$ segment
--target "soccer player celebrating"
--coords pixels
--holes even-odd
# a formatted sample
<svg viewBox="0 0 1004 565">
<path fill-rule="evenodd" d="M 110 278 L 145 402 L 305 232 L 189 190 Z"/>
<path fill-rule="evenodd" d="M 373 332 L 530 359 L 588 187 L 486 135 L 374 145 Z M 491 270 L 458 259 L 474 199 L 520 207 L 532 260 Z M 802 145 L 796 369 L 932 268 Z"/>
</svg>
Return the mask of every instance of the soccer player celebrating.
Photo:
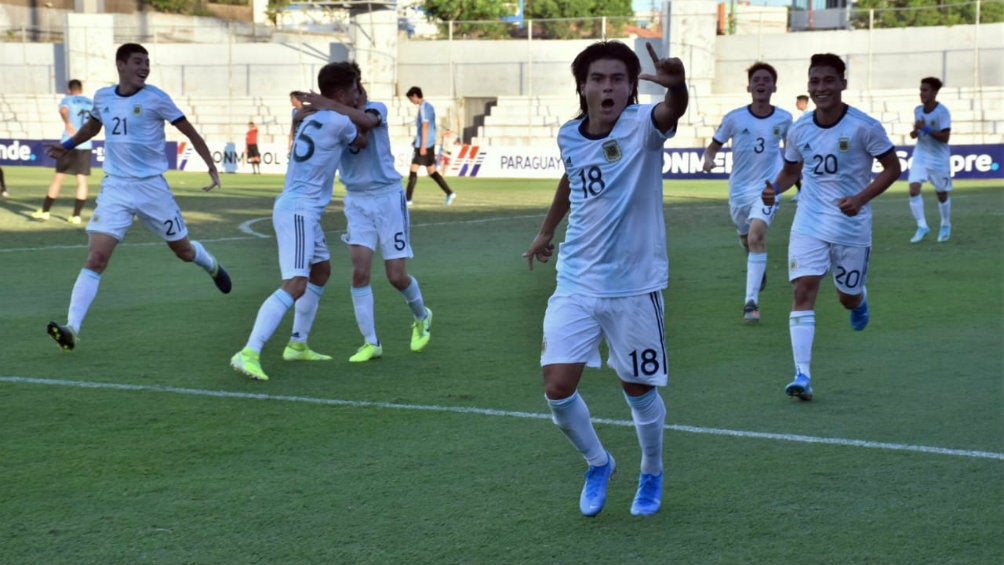
<svg viewBox="0 0 1004 565">
<path fill-rule="evenodd" d="M 752 103 L 727 113 L 704 154 L 703 171 L 710 171 L 715 167 L 714 158 L 728 140 L 732 139 L 733 166 L 729 181 L 729 200 L 730 212 L 742 245 L 747 250 L 747 272 L 743 316 L 747 323 L 756 323 L 760 320 L 759 293 L 765 287 L 767 258 L 766 233 L 777 211 L 779 202 L 767 207 L 760 201 L 764 182 L 775 178 L 782 166 L 781 143 L 792 123 L 792 115 L 785 110 L 771 105 L 771 96 L 776 91 L 777 73 L 768 63 L 758 62 L 747 69 L 748 81 L 747 91 L 751 94 Z"/>
<path fill-rule="evenodd" d="M 684 66 L 678 58 L 659 59 L 649 43 L 648 48 L 656 74 L 640 74 L 641 63 L 632 50 L 620 42 L 597 42 L 584 49 L 571 64 L 580 104 L 580 115 L 559 128 L 558 143 L 565 170 L 540 230 L 524 254 L 532 271 L 534 259 L 546 263 L 554 252 L 552 239 L 560 221 L 569 214 L 565 240 L 560 246 L 557 267 L 557 288 L 548 303 L 543 323 L 544 343 L 541 359 L 546 400 L 556 424 L 589 465 L 580 498 L 580 512 L 595 517 L 605 505 L 608 482 L 616 462 L 598 438 L 587 405 L 577 390 L 585 366 L 600 367 L 600 341 L 605 338 L 609 352 L 608 364 L 616 371 L 634 420 L 642 454 L 639 484 L 630 512 L 636 515 L 655 514 L 661 506 L 663 472 L 662 447 L 666 408 L 657 388 L 667 384 L 668 374 L 662 290 L 666 288 L 668 276 L 662 178 L 663 144 L 673 134 L 689 103 Z M 654 105 L 639 105 L 637 101 L 638 79 L 652 81 L 667 88 L 664 100 Z"/>
<path fill-rule="evenodd" d="M 186 223 L 163 174 L 169 168 L 164 151 L 165 142 L 164 121 L 169 122 L 187 137 L 208 168 L 211 183 L 202 190 L 209 191 L 220 185 L 218 173 L 206 143 L 169 96 L 157 87 L 145 83 L 151 69 L 148 51 L 140 44 L 128 43 L 119 47 L 116 53 L 118 85 L 98 89 L 88 121 L 67 140 L 47 147 L 46 154 L 58 160 L 63 159 L 68 152 L 91 139 L 105 126 L 105 157 L 103 168 L 105 174 L 95 210 L 86 228 L 88 235 L 88 257 L 72 289 L 67 324 L 50 322 L 46 330 L 62 349 L 69 351 L 75 347 L 78 332 L 92 302 L 96 296 L 101 278 L 119 241 L 123 238 L 136 217 L 151 231 L 162 238 L 179 259 L 196 264 L 209 273 L 218 289 L 225 294 L 231 292 L 231 281 L 227 272 L 200 243 L 189 239 Z"/>
<path fill-rule="evenodd" d="M 317 312 L 319 301 L 331 273 L 330 256 L 321 224 L 321 216 L 331 199 L 335 173 L 344 149 L 351 143 L 364 144 L 364 138 L 357 140 L 359 128 L 364 130 L 375 125 L 375 118 L 356 109 L 360 92 L 358 74 L 351 62 L 329 63 L 318 72 L 319 93 L 336 104 L 340 112 L 305 108 L 296 114 L 298 123 L 294 123 L 295 135 L 283 190 L 275 201 L 272 218 L 277 240 L 282 283 L 260 306 L 250 335 L 244 348 L 232 356 L 230 363 L 235 370 L 255 380 L 267 381 L 269 377 L 261 367 L 260 353 L 289 309 L 295 305 L 291 339 L 282 354 L 286 361 L 324 361 L 332 358 L 309 349 L 307 339 Z"/>
<path fill-rule="evenodd" d="M 917 230 L 910 241 L 914 243 L 921 242 L 930 230 L 926 220 L 921 192 L 922 183 L 927 180 L 934 186 L 939 206 L 941 224 L 937 241 L 944 242 L 949 240 L 951 233 L 951 201 L 949 197 L 952 185 L 949 142 L 951 126 L 951 118 L 949 110 L 935 99 L 943 83 L 935 77 L 928 77 L 921 80 L 920 97 L 922 104 L 916 107 L 914 111 L 915 121 L 910 136 L 917 140 L 908 175 L 910 200 L 909 205 L 917 224 Z"/>
<path fill-rule="evenodd" d="M 346 190 L 344 211 L 347 221 L 347 233 L 341 237 L 348 246 L 353 267 L 351 293 L 356 321 L 365 343 L 349 358 L 349 362 L 364 362 L 382 356 L 383 348 L 376 331 L 373 291 L 370 284 L 373 255 L 379 247 L 388 280 L 403 296 L 413 317 L 410 347 L 413 352 L 423 351 L 431 339 L 432 312 L 426 306 L 417 280 L 408 273 L 406 261 L 413 256 L 410 240 L 410 219 L 401 174 L 395 169 L 387 122 L 387 106 L 381 102 L 369 101 L 365 89 L 360 85 L 359 107 L 376 118 L 378 124 L 367 133 L 367 145 L 363 148 L 349 146 L 342 154 L 339 171 Z M 308 102 L 321 107 L 326 101 L 309 98 Z"/>
<path fill-rule="evenodd" d="M 803 185 L 789 240 L 789 278 L 793 286 L 793 307 L 788 321 L 796 378 L 785 388 L 786 395 L 808 401 L 813 397 L 810 366 L 815 326 L 814 306 L 822 277 L 831 269 L 839 300 L 849 312 L 853 330 L 863 330 L 869 322 L 866 281 L 871 249 L 871 212 L 869 202 L 887 189 L 901 173 L 894 147 L 880 123 L 863 112 L 842 102 L 842 94 L 847 86 L 844 62 L 835 54 L 815 54 L 810 59 L 808 91 L 815 105 L 814 117 L 801 119 L 791 127 L 785 145 L 785 163 L 773 184 L 768 182 L 762 193 L 763 204 L 770 206 L 802 175 Z M 872 180 L 871 172 L 874 159 L 879 161 L 883 170 Z"/>
</svg>

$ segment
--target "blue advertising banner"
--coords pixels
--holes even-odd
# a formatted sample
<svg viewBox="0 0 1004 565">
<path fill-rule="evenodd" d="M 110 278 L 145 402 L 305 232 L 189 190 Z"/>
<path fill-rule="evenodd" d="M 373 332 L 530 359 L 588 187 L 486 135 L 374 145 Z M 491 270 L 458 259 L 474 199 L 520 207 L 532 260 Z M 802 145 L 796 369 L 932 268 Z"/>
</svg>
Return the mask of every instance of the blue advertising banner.
<svg viewBox="0 0 1004 565">
<path fill-rule="evenodd" d="M 45 147 L 53 143 L 59 143 L 59 139 L 34 140 L 22 139 L 0 139 L 0 166 L 12 166 L 55 167 L 56 161 L 45 154 Z M 104 156 L 104 141 L 94 140 L 91 161 L 92 169 L 98 170 L 103 166 Z M 165 154 L 167 158 L 169 169 L 178 169 L 178 142 L 166 142 L 165 147 Z"/>
<path fill-rule="evenodd" d="M 984 145 L 950 145 L 953 178 L 961 180 L 980 179 L 1004 179 L 1004 144 L 986 144 Z M 702 173 L 702 160 L 704 149 L 666 149 L 663 167 L 663 179 L 727 179 L 732 169 L 732 154 L 730 149 L 723 149 L 716 157 L 716 168 L 708 173 Z M 901 180 L 906 180 L 914 148 L 910 146 L 897 146 L 896 151 L 902 170 Z M 873 172 L 877 173 L 881 168 L 876 161 Z"/>
</svg>

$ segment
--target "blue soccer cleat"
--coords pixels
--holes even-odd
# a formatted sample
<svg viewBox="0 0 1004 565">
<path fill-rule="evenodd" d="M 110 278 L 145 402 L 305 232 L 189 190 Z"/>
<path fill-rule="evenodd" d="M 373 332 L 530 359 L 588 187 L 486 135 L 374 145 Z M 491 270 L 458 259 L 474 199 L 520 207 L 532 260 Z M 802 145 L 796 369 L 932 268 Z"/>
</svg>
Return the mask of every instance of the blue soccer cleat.
<svg viewBox="0 0 1004 565">
<path fill-rule="evenodd" d="M 813 397 L 813 393 L 811 385 L 810 378 L 802 373 L 798 373 L 795 378 L 794 381 L 787 385 L 784 392 L 791 397 L 796 397 L 804 401 L 811 401 Z"/>
<path fill-rule="evenodd" d="M 913 237 L 911 238 L 910 243 L 918 243 L 923 240 L 930 231 L 930 227 L 918 227 Z"/>
<path fill-rule="evenodd" d="M 608 453 L 608 463 L 602 466 L 590 466 L 584 476 L 585 480 L 580 497 L 580 510 L 583 515 L 591 517 L 600 513 L 605 506 L 608 482 L 617 467 L 613 457 Z"/>
<path fill-rule="evenodd" d="M 951 225 L 942 225 L 940 228 L 939 233 L 937 237 L 937 242 L 945 242 L 949 240 L 951 235 Z"/>
<path fill-rule="evenodd" d="M 866 297 L 862 301 L 860 305 L 852 309 L 850 313 L 850 321 L 852 328 L 856 331 L 861 331 L 869 324 L 870 314 Z"/>
<path fill-rule="evenodd" d="M 663 474 L 654 475 L 642 473 L 640 476 L 638 489 L 630 509 L 631 515 L 651 515 L 657 513 L 661 506 Z"/>
</svg>

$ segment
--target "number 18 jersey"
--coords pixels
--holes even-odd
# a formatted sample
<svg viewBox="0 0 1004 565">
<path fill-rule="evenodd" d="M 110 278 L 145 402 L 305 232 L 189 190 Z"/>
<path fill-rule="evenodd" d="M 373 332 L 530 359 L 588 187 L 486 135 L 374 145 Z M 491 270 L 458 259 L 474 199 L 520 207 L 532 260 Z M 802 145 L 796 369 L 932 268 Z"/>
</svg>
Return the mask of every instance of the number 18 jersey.
<svg viewBox="0 0 1004 565">
<path fill-rule="evenodd" d="M 669 268 L 666 247 L 662 170 L 664 141 L 676 132 L 660 132 L 653 120 L 653 105 L 630 105 L 623 110 L 611 133 L 597 138 L 586 133 L 586 118 L 575 119 L 563 124 L 558 135 L 558 144 L 570 186 L 570 210 L 564 243 L 560 243 L 557 266 L 557 291 L 599 297 L 620 297 L 637 295 L 663 289 L 667 286 Z"/>
</svg>

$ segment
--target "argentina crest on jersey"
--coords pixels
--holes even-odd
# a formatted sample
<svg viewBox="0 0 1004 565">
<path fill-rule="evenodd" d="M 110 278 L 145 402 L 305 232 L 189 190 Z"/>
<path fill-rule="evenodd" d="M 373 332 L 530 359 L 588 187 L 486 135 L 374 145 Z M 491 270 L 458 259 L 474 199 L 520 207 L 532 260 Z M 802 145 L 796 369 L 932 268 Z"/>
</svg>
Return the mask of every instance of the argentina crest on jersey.
<svg viewBox="0 0 1004 565">
<path fill-rule="evenodd" d="M 142 106 L 139 104 L 135 104 L 133 107 L 132 112 L 134 116 L 140 116 L 142 113 Z"/>
<path fill-rule="evenodd" d="M 615 139 L 614 139 L 603 142 L 602 147 L 606 160 L 611 163 L 617 162 L 621 159 L 622 155 L 619 145 Z"/>
<path fill-rule="evenodd" d="M 841 136 L 838 141 L 838 150 L 841 152 L 847 152 L 850 148 L 850 138 L 846 136 Z"/>
</svg>

